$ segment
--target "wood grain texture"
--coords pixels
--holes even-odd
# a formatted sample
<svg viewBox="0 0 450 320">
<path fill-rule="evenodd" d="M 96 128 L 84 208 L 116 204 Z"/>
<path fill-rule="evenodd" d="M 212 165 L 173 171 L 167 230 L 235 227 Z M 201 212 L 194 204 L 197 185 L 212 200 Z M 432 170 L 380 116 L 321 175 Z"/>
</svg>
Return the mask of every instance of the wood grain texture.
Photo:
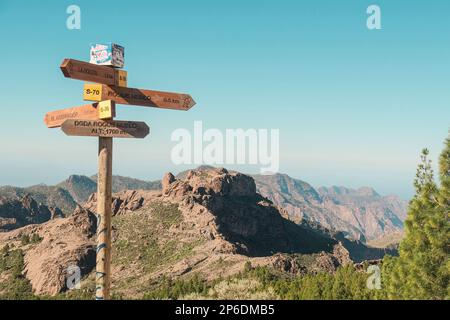
<svg viewBox="0 0 450 320">
<path fill-rule="evenodd" d="M 46 114 L 44 118 L 44 122 L 48 128 L 53 128 L 60 127 L 65 120 L 70 119 L 81 119 L 94 120 L 99 119 L 97 103 L 93 104 L 89 104 L 81 106 L 70 108 L 53 111 Z"/>
<path fill-rule="evenodd" d="M 127 72 L 123 70 L 117 70 L 107 66 L 102 66 L 89 63 L 73 59 L 65 59 L 60 67 L 65 77 L 80 80 L 92 82 L 109 85 L 123 86 L 126 87 L 127 85 Z"/>
<path fill-rule="evenodd" d="M 52 111 L 47 113 L 44 118 L 44 122 L 48 128 L 55 128 L 59 127 L 63 124 L 65 120 L 72 119 L 98 120 L 101 119 L 111 119 L 115 117 L 116 113 L 116 106 L 114 101 L 108 100 L 110 101 L 104 101 L 97 103 L 64 109 Z"/>
<path fill-rule="evenodd" d="M 142 122 L 129 121 L 99 120 L 87 120 L 83 119 L 81 120 L 68 119 L 62 125 L 62 130 L 66 135 L 73 136 L 93 136 L 104 137 L 127 138 L 145 138 L 149 133 L 149 128 L 146 123 Z"/>
<path fill-rule="evenodd" d="M 112 211 L 111 207 L 112 203 L 112 165 L 113 139 L 101 137 L 99 139 L 98 164 L 97 209 L 97 232 L 96 277 L 96 300 L 110 300 L 111 271 L 111 221 Z"/>
<path fill-rule="evenodd" d="M 85 84 L 83 96 L 84 100 L 91 101 L 113 100 L 119 104 L 143 106 L 168 109 L 183 110 L 189 110 L 196 104 L 192 97 L 187 94 L 175 93 L 140 89 L 94 84 Z"/>
</svg>

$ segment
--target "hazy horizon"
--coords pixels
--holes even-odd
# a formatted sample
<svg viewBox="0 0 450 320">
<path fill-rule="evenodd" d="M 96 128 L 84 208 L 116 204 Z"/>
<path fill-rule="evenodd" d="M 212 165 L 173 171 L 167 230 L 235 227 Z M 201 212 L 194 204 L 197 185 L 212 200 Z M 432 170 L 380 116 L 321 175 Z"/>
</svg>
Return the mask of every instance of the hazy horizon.
<svg viewBox="0 0 450 320">
<path fill-rule="evenodd" d="M 342 187 L 355 190 L 368 187 L 376 191 L 380 196 L 384 196 L 395 195 L 399 197 L 403 200 L 410 200 L 410 198 L 401 195 L 396 193 L 385 193 L 372 186 L 368 185 L 363 185 L 353 186 L 345 185 L 338 183 L 327 185 L 315 185 L 315 184 L 298 177 L 294 177 L 288 173 L 280 172 L 276 174 L 287 175 L 291 178 L 296 180 L 300 180 L 309 184 L 317 191 L 319 188 L 324 187 L 328 188 L 335 187 Z M 97 173 L 89 174 L 77 173 L 73 173 L 59 180 L 54 181 L 54 178 L 48 182 L 41 181 L 43 182 L 19 185 L 14 185 L 10 184 L 0 185 L 0 187 L 4 187 L 8 186 L 15 187 L 24 188 L 41 185 L 54 186 L 66 180 L 71 176 L 84 176 L 90 178 L 98 174 Z M 177 171 L 169 171 L 165 172 L 158 178 L 147 178 L 143 176 L 140 177 L 124 175 L 114 173 L 113 175 L 128 178 L 134 179 L 147 182 L 153 182 L 162 180 L 164 174 L 170 172 L 175 175 L 176 175 L 186 170 L 195 169 L 199 167 L 193 167 L 191 168 L 187 168 L 183 170 Z M 261 175 L 258 173 L 250 173 L 243 171 L 236 170 L 243 174 L 252 175 Z M 212 167 L 220 168 L 223 166 L 213 166 Z M 228 169 L 227 167 L 224 168 Z"/>
<path fill-rule="evenodd" d="M 192 130 L 194 121 L 201 120 L 206 128 L 216 128 L 222 131 L 231 128 L 280 129 L 280 171 L 316 186 L 337 184 L 350 187 L 369 186 L 383 194 L 396 194 L 408 200 L 413 194 L 413 181 L 421 150 L 428 147 L 435 166 L 449 130 L 450 108 L 450 43 L 447 36 L 450 31 L 450 21 L 446 16 L 450 9 L 450 1 L 436 1 L 432 6 L 425 2 L 378 0 L 382 15 L 382 30 L 369 30 L 366 26 L 368 1 L 244 1 L 210 2 L 162 1 L 138 2 L 139 10 L 128 2 L 105 3 L 82 0 L 75 2 L 81 9 L 81 30 L 66 29 L 67 9 L 72 1 L 58 1 L 50 5 L 22 0 L 0 0 L 0 26 L 2 33 L 4 47 L 0 52 L 3 63 L 0 87 L 3 94 L 1 104 L 5 119 L 1 127 L 0 185 L 25 186 L 38 183 L 54 184 L 75 172 L 90 174 L 97 172 L 97 138 L 66 137 L 59 129 L 47 129 L 42 120 L 46 112 L 85 104 L 82 95 L 83 82 L 64 78 L 59 67 L 65 57 L 88 61 L 90 44 L 113 41 L 125 47 L 125 66 L 129 87 L 188 93 L 198 104 L 187 112 L 118 105 L 117 120 L 146 121 L 150 127 L 150 136 L 143 140 L 114 141 L 114 174 L 150 180 L 159 179 L 164 172 L 184 170 L 171 162 L 171 132 L 180 128 Z M 224 166 L 248 173 L 258 173 L 259 166 Z M 106 21 L 121 21 L 106 25 Z"/>
</svg>

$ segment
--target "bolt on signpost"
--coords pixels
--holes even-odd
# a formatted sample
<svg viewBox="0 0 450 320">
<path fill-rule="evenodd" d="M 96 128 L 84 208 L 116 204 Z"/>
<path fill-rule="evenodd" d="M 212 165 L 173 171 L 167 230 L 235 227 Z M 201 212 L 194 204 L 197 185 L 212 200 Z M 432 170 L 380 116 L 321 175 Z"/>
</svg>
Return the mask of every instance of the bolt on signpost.
<svg viewBox="0 0 450 320">
<path fill-rule="evenodd" d="M 91 47 L 91 59 L 89 63 L 72 59 L 65 59 L 60 67 L 65 77 L 94 83 L 89 83 L 84 85 L 83 99 L 89 101 L 95 101 L 95 103 L 49 112 L 45 115 L 44 122 L 48 128 L 60 128 L 67 136 L 93 136 L 99 138 L 98 163 L 97 212 L 96 291 L 96 300 L 110 300 L 111 268 L 111 242 L 112 168 L 113 138 L 144 138 L 148 135 L 150 130 L 146 123 L 134 121 L 122 121 L 114 120 L 116 113 L 116 104 L 133 105 L 169 109 L 188 110 L 194 106 L 195 102 L 190 95 L 141 89 L 127 88 L 127 81 L 128 75 L 126 71 L 118 69 L 124 67 L 124 48 L 114 44 L 96 45 Z"/>
</svg>

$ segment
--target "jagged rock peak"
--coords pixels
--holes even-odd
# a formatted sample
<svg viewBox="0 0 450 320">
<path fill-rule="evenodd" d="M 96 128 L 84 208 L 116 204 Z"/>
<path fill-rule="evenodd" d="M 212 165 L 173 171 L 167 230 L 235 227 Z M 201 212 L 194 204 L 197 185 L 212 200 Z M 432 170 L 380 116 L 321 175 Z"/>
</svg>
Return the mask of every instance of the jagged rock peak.
<svg viewBox="0 0 450 320">
<path fill-rule="evenodd" d="M 254 196 L 256 193 L 256 186 L 252 177 L 236 172 L 230 172 L 223 168 L 217 168 L 204 167 L 193 170 L 190 170 L 184 179 L 176 180 L 174 176 L 170 173 L 166 174 L 163 180 L 163 194 L 167 196 L 178 197 L 190 194 L 199 195 L 239 196 Z"/>
<path fill-rule="evenodd" d="M 82 175 L 71 175 L 66 181 L 70 183 L 76 182 L 87 181 L 93 181 L 93 180 L 86 176 Z"/>
<path fill-rule="evenodd" d="M 123 215 L 137 210 L 143 207 L 148 197 L 150 196 L 147 191 L 126 190 L 114 194 L 112 198 L 112 216 Z M 87 202 L 83 206 L 84 208 L 89 210 L 92 212 L 97 212 L 97 194 L 93 193 L 89 198 Z"/>
<path fill-rule="evenodd" d="M 38 212 L 38 204 L 33 198 L 30 194 L 26 194 L 21 200 L 22 203 L 24 208 L 30 210 L 31 215 L 37 214 Z"/>
<path fill-rule="evenodd" d="M 176 181 L 176 180 L 175 176 L 171 173 L 170 172 L 165 174 L 162 180 L 162 190 L 164 194 L 165 192 L 166 191 L 167 191 L 171 184 Z"/>
<path fill-rule="evenodd" d="M 89 237 L 95 236 L 96 226 L 96 217 L 94 213 L 88 209 L 84 208 L 78 205 L 72 214 L 67 221 L 70 221 L 74 225 L 78 227 L 81 231 Z"/>
<path fill-rule="evenodd" d="M 8 198 L 0 197 L 0 232 L 13 230 L 30 224 L 40 224 L 52 219 L 63 215 L 60 209 L 56 207 L 49 207 L 37 202 L 31 194 L 26 194 L 22 197 L 18 197 Z"/>
</svg>

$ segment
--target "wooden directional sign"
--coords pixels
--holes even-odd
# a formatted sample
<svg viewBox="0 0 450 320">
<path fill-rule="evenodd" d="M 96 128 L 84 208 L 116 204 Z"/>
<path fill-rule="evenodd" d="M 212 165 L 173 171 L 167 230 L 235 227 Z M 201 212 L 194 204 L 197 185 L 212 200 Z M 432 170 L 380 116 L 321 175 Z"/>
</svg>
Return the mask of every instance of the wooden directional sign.
<svg viewBox="0 0 450 320">
<path fill-rule="evenodd" d="M 144 138 L 150 133 L 150 129 L 145 122 L 125 121 L 115 121 L 115 103 L 179 110 L 188 110 L 196 104 L 191 95 L 131 88 L 127 88 L 127 75 L 126 71 L 114 69 L 110 67 L 93 64 L 72 59 L 65 59 L 60 67 L 66 77 L 96 83 L 96 84 L 84 84 L 84 100 L 95 101 L 96 103 L 68 109 L 49 112 L 45 117 L 44 121 L 48 127 L 52 128 L 61 126 L 62 131 L 68 136 L 90 136 L 99 137 L 98 162 L 97 204 L 98 224 L 96 260 L 96 300 L 110 300 L 111 266 L 111 244 L 112 168 L 113 138 Z"/>
<path fill-rule="evenodd" d="M 145 138 L 149 133 L 149 128 L 146 123 L 142 122 L 128 121 L 117 121 L 91 120 L 85 119 L 81 120 L 69 119 L 62 124 L 62 130 L 66 135 L 73 136 L 96 136 L 101 137 L 124 138 Z"/>
<path fill-rule="evenodd" d="M 173 93 L 139 89 L 95 84 L 84 84 L 84 100 L 91 101 L 113 100 L 119 104 L 144 106 L 168 109 L 184 110 L 188 110 L 194 106 L 195 102 L 190 95 L 186 94 Z"/>
<path fill-rule="evenodd" d="M 53 128 L 60 127 L 66 119 L 85 119 L 89 120 L 108 119 L 112 119 L 115 115 L 115 102 L 110 100 L 108 101 L 103 101 L 99 103 L 89 104 L 77 107 L 53 111 L 46 114 L 44 120 L 44 121 L 48 128 Z"/>
<path fill-rule="evenodd" d="M 90 63 L 85 62 L 72 59 L 65 59 L 61 65 L 61 69 L 65 77 L 75 79 L 86 81 L 99 83 L 109 85 L 114 85 L 123 87 L 127 87 L 127 72 L 123 70 L 117 70 L 113 68 L 106 66 L 95 65 Z"/>
</svg>

